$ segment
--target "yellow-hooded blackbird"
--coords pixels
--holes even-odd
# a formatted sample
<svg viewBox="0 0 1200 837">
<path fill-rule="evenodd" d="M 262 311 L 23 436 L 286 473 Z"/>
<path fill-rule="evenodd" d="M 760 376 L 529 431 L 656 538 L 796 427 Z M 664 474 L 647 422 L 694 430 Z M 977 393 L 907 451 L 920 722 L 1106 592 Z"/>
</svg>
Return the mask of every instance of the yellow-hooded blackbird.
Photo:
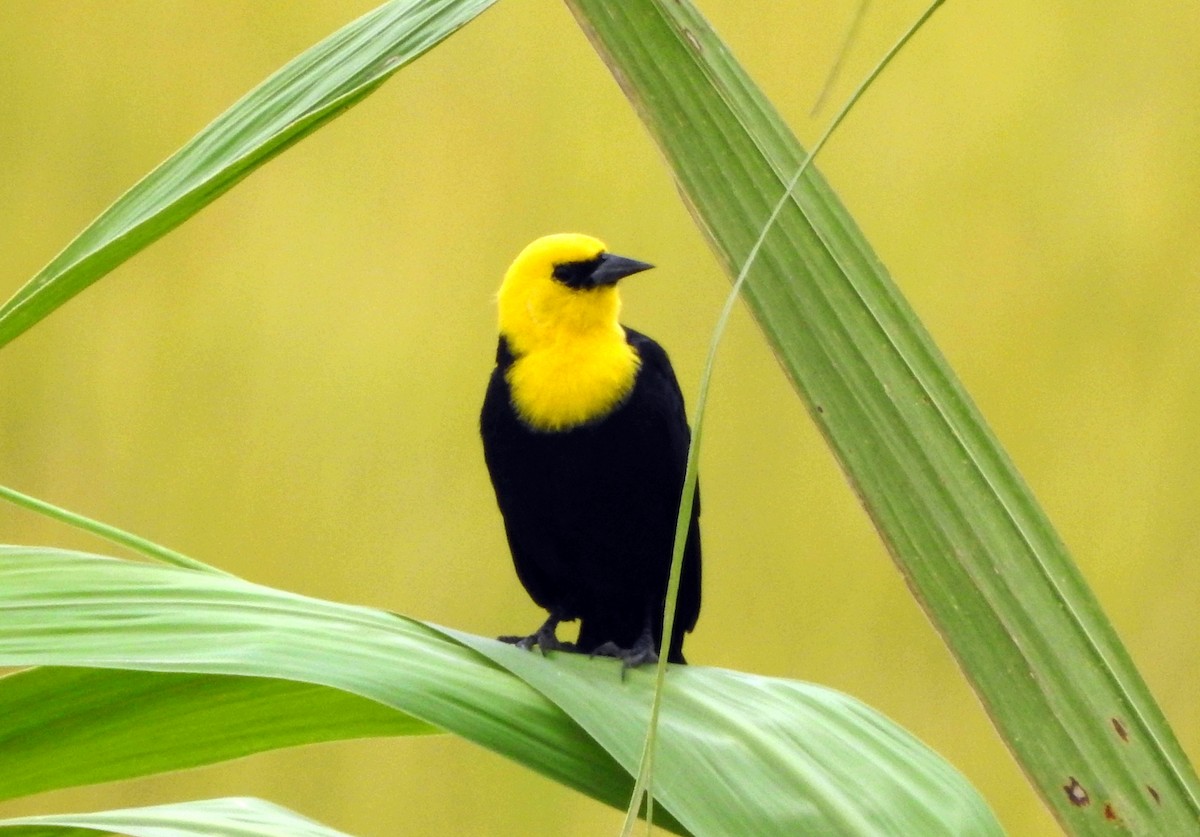
<svg viewBox="0 0 1200 837">
<path fill-rule="evenodd" d="M 601 241 L 577 233 L 541 237 L 523 250 L 507 271 L 498 295 L 500 345 L 481 413 L 481 433 L 485 455 L 518 577 L 534 601 L 550 613 L 545 623 L 530 636 L 501 638 L 527 648 L 558 649 L 618 657 L 629 667 L 656 660 L 661 646 L 664 602 L 690 434 L 680 389 L 665 350 L 650 338 L 620 324 L 619 280 L 652 265 L 608 253 Z M 701 563 L 697 496 L 690 519 L 674 628 L 667 660 L 681 664 L 684 633 L 693 629 L 700 609 Z M 560 642 L 555 635 L 559 621 L 581 620 L 577 643 Z"/>
</svg>

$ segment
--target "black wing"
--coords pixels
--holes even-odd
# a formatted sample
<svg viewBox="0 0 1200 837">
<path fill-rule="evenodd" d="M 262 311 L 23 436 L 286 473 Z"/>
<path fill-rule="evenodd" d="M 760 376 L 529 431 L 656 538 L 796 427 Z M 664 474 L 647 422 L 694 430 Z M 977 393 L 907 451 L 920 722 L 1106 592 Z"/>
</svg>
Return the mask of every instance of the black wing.
<svg viewBox="0 0 1200 837">
<path fill-rule="evenodd" d="M 659 431 L 663 436 L 663 448 L 658 457 L 670 461 L 669 473 L 664 473 L 665 484 L 657 489 L 667 495 L 673 494 L 669 512 L 670 540 L 673 544 L 679 498 L 686 469 L 687 451 L 690 441 L 690 432 L 682 393 L 667 353 L 656 341 L 626 326 L 627 340 L 638 352 L 642 362 L 638 388 L 645 388 L 648 394 L 642 396 L 643 400 L 655 400 L 662 404 L 662 413 L 656 417 L 662 423 Z M 701 602 L 701 555 L 699 521 L 701 507 L 699 485 L 697 481 L 684 557 L 676 616 L 676 629 L 692 630 L 697 620 Z M 681 643 L 681 635 L 672 644 Z"/>
<path fill-rule="evenodd" d="M 542 457 L 537 451 L 536 433 L 520 422 L 511 406 L 511 397 L 505 374 L 514 359 L 505 339 L 501 337 L 497 349 L 496 366 L 491 375 L 481 412 L 480 427 L 485 459 L 505 526 L 506 534 L 518 578 L 533 600 L 544 609 L 562 611 L 569 596 L 553 570 L 559 552 L 552 532 L 542 524 L 544 487 L 539 482 L 539 461 Z M 576 618 L 577 614 L 563 612 L 563 618 Z"/>
</svg>

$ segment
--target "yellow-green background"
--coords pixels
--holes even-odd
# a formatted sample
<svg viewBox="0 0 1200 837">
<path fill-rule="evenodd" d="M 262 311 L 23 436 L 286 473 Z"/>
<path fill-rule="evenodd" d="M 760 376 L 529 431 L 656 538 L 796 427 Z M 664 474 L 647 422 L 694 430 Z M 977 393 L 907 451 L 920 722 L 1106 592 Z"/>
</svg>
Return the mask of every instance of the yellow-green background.
<svg viewBox="0 0 1200 837">
<path fill-rule="evenodd" d="M 0 481 L 140 533 L 257 581 L 317 596 L 383 607 L 487 635 L 531 629 L 540 618 L 513 576 L 476 436 L 476 415 L 494 349 L 492 293 L 508 260 L 532 237 L 558 229 L 593 232 L 619 251 L 660 265 L 626 284 L 626 322 L 657 337 L 669 350 L 691 402 L 711 326 L 728 286 L 683 208 L 651 142 L 563 6 L 553 0 L 504 0 L 357 108 L 283 156 L 0 353 Z M 1075 554 L 1189 752 L 1200 756 L 1200 445 L 1200 236 L 1200 7 L 1193 3 L 1099 4 L 1030 0 L 996 4 L 948 3 L 854 113 L 819 162 L 967 386 Z M 831 684 L 881 709 L 949 758 L 982 790 L 1014 836 L 1056 833 L 897 573 L 749 318 L 740 312 L 721 351 L 703 451 L 706 608 L 687 649 L 691 661 Z M 116 196 L 280 64 L 372 5 L 368 0 L 291 3 L 2 0 L 0 15 L 0 293 L 7 297 Z M 357 834 L 614 834 L 618 814 L 459 740 L 438 737 L 335 744 L 277 753 L 168 777 L 45 796 L 0 806 L 0 814 L 103 808 L 233 794 L 260 795 Z M 831 114 L 808 115 L 852 15 L 854 2 L 707 0 L 701 6 L 804 141 L 812 142 Z M 875 3 L 833 101 L 836 105 L 922 4 Z M 0 541 L 106 548 L 27 513 L 0 507 Z"/>
</svg>

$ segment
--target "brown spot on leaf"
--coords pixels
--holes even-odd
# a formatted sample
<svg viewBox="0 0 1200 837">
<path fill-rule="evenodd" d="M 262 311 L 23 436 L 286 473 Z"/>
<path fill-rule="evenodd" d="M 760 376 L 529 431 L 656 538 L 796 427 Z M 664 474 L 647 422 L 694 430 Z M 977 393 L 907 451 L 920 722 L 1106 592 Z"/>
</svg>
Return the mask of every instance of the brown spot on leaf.
<svg viewBox="0 0 1200 837">
<path fill-rule="evenodd" d="M 1119 819 L 1111 803 L 1106 803 L 1104 807 L 1104 815 L 1107 820 L 1114 821 Z"/>
<path fill-rule="evenodd" d="M 1114 717 L 1111 720 L 1113 727 L 1117 734 L 1122 740 L 1127 742 L 1129 740 L 1128 731 L 1119 719 Z"/>
<path fill-rule="evenodd" d="M 1071 804 L 1082 807 L 1090 804 L 1090 798 L 1087 792 L 1074 776 L 1070 776 L 1068 784 L 1064 785 L 1063 788 Z"/>
<path fill-rule="evenodd" d="M 1147 789 L 1153 799 L 1156 803 L 1161 804 L 1161 801 L 1159 793 L 1154 787 L 1147 785 Z"/>
</svg>

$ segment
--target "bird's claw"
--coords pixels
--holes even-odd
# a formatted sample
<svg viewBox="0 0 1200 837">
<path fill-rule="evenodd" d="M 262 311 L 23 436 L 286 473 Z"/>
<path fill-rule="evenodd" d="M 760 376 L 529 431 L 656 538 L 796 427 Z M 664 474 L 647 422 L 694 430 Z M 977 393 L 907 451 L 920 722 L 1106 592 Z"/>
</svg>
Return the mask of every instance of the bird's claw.
<svg viewBox="0 0 1200 837">
<path fill-rule="evenodd" d="M 622 662 L 621 673 L 621 679 L 624 680 L 628 669 L 639 667 L 646 664 L 657 664 L 659 657 L 649 637 L 644 635 L 628 649 L 620 647 L 611 641 L 606 642 L 592 650 L 590 657 L 600 656 L 616 658 Z"/>
<path fill-rule="evenodd" d="M 499 641 L 514 645 L 530 652 L 536 645 L 545 657 L 550 651 L 563 651 L 572 652 L 576 650 L 575 644 L 558 640 L 553 628 L 544 625 L 536 632 L 527 636 L 498 636 Z"/>
</svg>

